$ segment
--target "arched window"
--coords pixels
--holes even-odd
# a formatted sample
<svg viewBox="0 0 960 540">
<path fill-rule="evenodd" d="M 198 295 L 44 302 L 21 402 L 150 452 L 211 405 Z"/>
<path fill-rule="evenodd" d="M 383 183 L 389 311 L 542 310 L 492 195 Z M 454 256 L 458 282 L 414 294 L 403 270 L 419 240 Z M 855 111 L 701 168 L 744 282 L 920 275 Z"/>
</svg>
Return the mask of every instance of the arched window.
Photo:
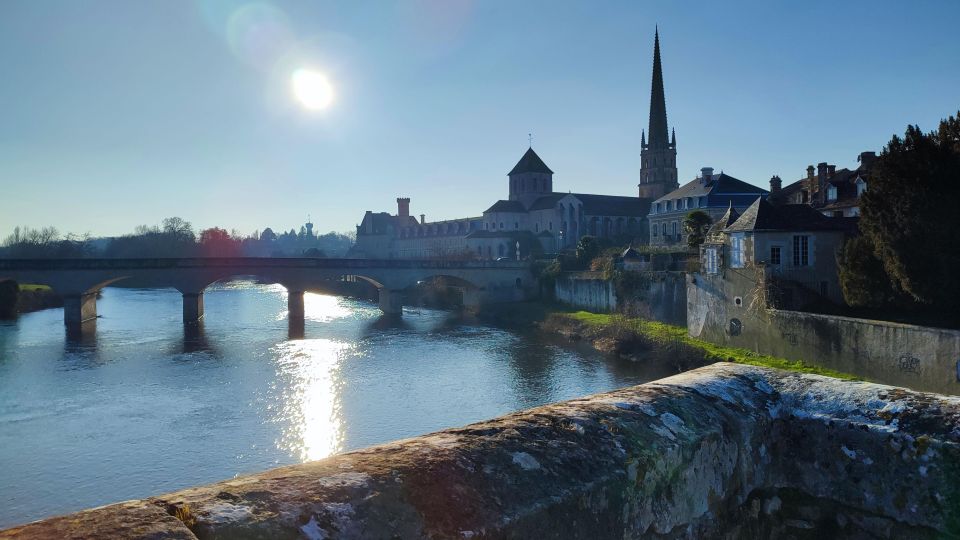
<svg viewBox="0 0 960 540">
<path fill-rule="evenodd" d="M 502 222 L 500 222 L 499 227 L 502 230 L 504 227 L 504 223 Z"/>
<path fill-rule="evenodd" d="M 515 222 L 515 230 L 518 230 L 519 228 L 519 223 L 517 222 Z"/>
</svg>

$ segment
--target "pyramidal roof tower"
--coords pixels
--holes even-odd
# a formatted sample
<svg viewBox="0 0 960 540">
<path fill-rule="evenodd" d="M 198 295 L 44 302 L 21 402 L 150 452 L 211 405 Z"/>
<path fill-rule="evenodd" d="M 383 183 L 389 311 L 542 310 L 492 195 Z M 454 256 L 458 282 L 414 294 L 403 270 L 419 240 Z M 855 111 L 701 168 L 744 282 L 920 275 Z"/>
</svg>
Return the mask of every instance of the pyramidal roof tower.
<svg viewBox="0 0 960 540">
<path fill-rule="evenodd" d="M 675 131 L 671 138 L 668 130 L 663 75 L 658 28 L 655 32 L 649 120 L 649 133 L 642 133 L 641 148 L 641 167 L 639 189 L 639 197 L 644 198 L 656 199 L 679 187 L 676 165 L 676 144 Z"/>
</svg>

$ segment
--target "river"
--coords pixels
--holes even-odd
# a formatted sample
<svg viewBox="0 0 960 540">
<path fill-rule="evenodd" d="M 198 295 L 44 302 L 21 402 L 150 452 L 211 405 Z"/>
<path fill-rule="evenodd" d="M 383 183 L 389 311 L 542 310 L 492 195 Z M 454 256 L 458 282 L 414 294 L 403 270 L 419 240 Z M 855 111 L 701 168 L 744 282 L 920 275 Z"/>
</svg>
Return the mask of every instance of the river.
<svg viewBox="0 0 960 540">
<path fill-rule="evenodd" d="M 427 309 L 406 311 L 401 321 L 384 319 L 374 304 L 341 297 L 306 294 L 303 339 L 290 339 L 283 287 L 236 281 L 212 286 L 205 295 L 206 315 L 201 331 L 185 332 L 181 320 L 181 296 L 174 290 L 104 288 L 94 334 L 67 337 L 59 308 L 37 312 L 0 324 L 0 528 L 99 505 L 158 494 L 477 421 L 521 409 L 652 380 L 675 373 L 677 366 L 612 358 L 532 331 L 514 331 L 461 319 L 448 312 Z"/>
</svg>

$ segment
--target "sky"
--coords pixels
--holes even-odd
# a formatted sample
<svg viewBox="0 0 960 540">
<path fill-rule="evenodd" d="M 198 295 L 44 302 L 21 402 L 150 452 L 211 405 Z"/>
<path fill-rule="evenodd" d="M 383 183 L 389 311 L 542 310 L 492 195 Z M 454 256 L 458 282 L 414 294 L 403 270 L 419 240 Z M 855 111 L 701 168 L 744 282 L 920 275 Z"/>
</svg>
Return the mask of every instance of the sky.
<svg viewBox="0 0 960 540">
<path fill-rule="evenodd" d="M 659 25 L 669 126 L 676 129 L 681 184 L 708 166 L 763 187 L 775 173 L 787 183 L 803 176 L 807 165 L 824 161 L 852 169 L 861 150 L 877 150 L 912 123 L 928 130 L 960 108 L 960 1 L 789 1 L 719 2 L 516 0 L 297 1 L 170 0 L 8 0 L 0 3 L 0 238 L 19 225 L 110 237 L 178 215 L 200 229 L 215 226 L 242 231 L 298 229 L 310 215 L 317 231 L 351 231 L 367 210 L 396 212 L 396 197 L 411 197 L 411 214 L 426 214 L 428 221 L 479 215 L 496 200 L 507 197 L 509 171 L 533 140 L 533 147 L 554 171 L 555 190 L 635 196 L 639 174 L 641 133 L 648 121 L 654 28 Z M 291 74 L 304 69 L 323 75 L 333 89 L 332 101 L 323 111 L 306 108 L 292 91 Z"/>
</svg>

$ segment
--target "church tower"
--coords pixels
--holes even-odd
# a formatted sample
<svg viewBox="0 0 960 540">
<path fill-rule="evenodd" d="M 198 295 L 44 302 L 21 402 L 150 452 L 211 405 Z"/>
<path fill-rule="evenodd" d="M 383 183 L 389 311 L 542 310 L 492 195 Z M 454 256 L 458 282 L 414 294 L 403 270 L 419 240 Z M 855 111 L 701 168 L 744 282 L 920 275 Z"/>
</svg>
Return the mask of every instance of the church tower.
<svg viewBox="0 0 960 540">
<path fill-rule="evenodd" d="M 526 209 L 539 197 L 550 194 L 553 190 L 552 179 L 553 172 L 533 150 L 531 146 L 508 174 L 509 180 L 509 201 L 520 201 Z"/>
<path fill-rule="evenodd" d="M 656 199 L 678 188 L 678 177 L 676 165 L 676 142 L 675 131 L 668 140 L 668 130 L 658 30 L 655 34 L 653 68 L 649 120 L 649 142 L 642 133 L 641 148 L 641 165 L 639 189 L 639 197 L 644 198 Z"/>
</svg>

